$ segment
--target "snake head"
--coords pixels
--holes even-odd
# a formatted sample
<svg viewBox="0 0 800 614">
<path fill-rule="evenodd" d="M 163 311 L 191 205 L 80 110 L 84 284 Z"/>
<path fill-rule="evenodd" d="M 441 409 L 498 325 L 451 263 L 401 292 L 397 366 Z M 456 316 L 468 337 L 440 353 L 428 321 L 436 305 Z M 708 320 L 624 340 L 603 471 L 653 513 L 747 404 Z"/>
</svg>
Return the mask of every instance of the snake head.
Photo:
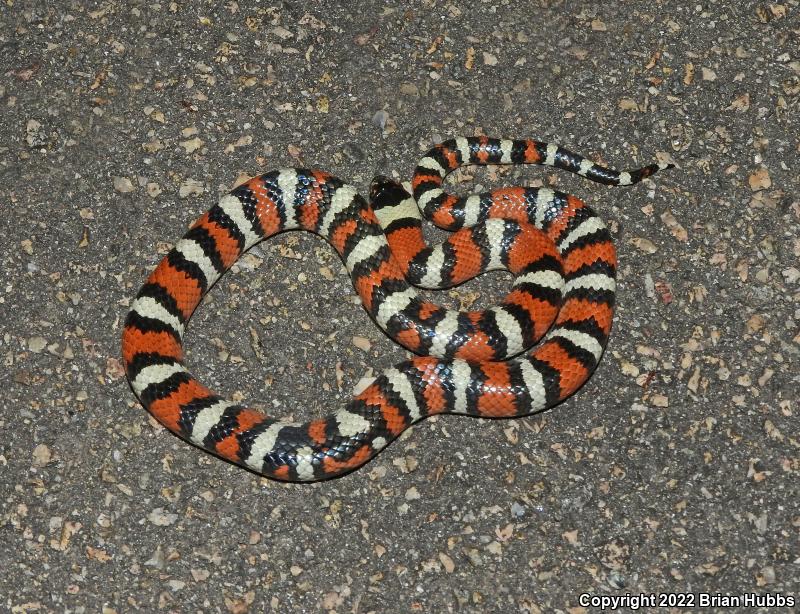
<svg viewBox="0 0 800 614">
<path fill-rule="evenodd" d="M 410 193 L 405 189 L 401 183 L 388 177 L 381 175 L 376 175 L 371 182 L 369 195 L 371 204 L 376 211 L 388 206 L 395 206 L 407 199 L 411 198 Z"/>
</svg>

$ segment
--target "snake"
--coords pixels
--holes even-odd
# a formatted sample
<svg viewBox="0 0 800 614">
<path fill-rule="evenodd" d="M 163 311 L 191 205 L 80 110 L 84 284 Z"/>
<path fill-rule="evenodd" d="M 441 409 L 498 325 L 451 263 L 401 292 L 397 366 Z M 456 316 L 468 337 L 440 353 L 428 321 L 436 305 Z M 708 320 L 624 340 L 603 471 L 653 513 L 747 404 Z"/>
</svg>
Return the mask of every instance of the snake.
<svg viewBox="0 0 800 614">
<path fill-rule="evenodd" d="M 234 188 L 201 216 L 157 265 L 130 304 L 122 334 L 121 349 L 126 376 L 135 395 L 155 419 L 178 437 L 215 455 L 264 476 L 290 482 L 318 481 L 345 474 L 368 462 L 415 422 L 436 414 L 450 413 L 492 418 L 528 416 L 563 402 L 587 381 L 601 359 L 611 332 L 615 295 L 616 250 L 608 227 L 594 211 L 578 197 L 546 187 L 508 187 L 460 197 L 445 190 L 444 177 L 461 166 L 535 164 L 563 169 L 607 186 L 632 185 L 673 164 L 655 163 L 635 170 L 617 171 L 595 163 L 556 144 L 527 139 L 501 139 L 484 137 L 457 137 L 435 145 L 417 164 L 410 185 L 380 175 L 372 181 L 368 201 L 351 185 L 320 169 L 284 168 L 259 175 Z M 344 406 L 321 418 L 298 423 L 222 397 L 196 379 L 185 366 L 182 342 L 189 318 L 211 287 L 249 248 L 272 235 L 291 230 L 311 231 L 326 240 L 339 254 L 368 315 L 390 338 L 416 355 L 380 373 Z M 456 311 L 422 299 L 416 288 L 449 288 L 490 270 L 507 270 L 513 277 L 512 287 L 502 301 L 484 310 Z M 423 236 L 423 216 L 452 234 L 436 246 L 427 245 Z"/>
</svg>

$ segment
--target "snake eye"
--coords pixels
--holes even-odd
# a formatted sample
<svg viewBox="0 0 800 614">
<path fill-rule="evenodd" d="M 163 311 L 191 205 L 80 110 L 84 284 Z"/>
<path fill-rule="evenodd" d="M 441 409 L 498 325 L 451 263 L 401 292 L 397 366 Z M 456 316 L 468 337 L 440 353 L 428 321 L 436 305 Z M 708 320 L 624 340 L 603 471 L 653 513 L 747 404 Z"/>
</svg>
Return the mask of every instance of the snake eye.
<svg viewBox="0 0 800 614">
<path fill-rule="evenodd" d="M 370 188 L 370 200 L 375 208 L 380 208 L 397 204 L 410 196 L 399 182 L 383 175 L 378 175 L 373 178 Z"/>
</svg>

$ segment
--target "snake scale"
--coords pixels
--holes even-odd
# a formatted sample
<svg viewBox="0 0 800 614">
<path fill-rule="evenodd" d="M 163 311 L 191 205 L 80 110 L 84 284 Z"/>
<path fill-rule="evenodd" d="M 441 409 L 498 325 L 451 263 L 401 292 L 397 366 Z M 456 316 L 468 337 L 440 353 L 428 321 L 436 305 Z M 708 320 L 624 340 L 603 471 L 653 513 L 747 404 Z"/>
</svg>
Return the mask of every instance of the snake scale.
<svg viewBox="0 0 800 614">
<path fill-rule="evenodd" d="M 671 164 L 654 164 L 632 171 L 613 171 L 556 145 L 530 140 L 459 137 L 434 146 L 415 168 L 410 195 L 401 184 L 379 176 L 372 182 L 369 203 L 352 186 L 321 170 L 289 168 L 262 174 L 237 187 L 199 218 L 152 272 L 130 306 L 121 342 L 127 378 L 144 407 L 164 426 L 183 439 L 225 459 L 266 476 L 286 481 L 313 481 L 340 475 L 363 465 L 413 423 L 432 414 L 451 413 L 490 417 L 522 416 L 551 407 L 570 396 L 585 383 L 600 360 L 610 334 L 615 294 L 616 253 L 609 230 L 595 212 L 577 197 L 547 188 L 510 187 L 460 198 L 443 190 L 444 176 L 462 165 L 537 164 L 564 169 L 606 185 L 632 185 Z M 258 409 L 226 400 L 199 382 L 183 365 L 182 337 L 189 318 L 211 286 L 244 252 L 267 237 L 292 229 L 311 231 L 326 239 L 341 256 L 366 311 L 391 338 L 418 356 L 385 370 L 344 407 L 329 416 L 302 424 L 268 416 Z M 495 269 L 506 269 L 515 277 L 511 290 L 499 304 L 486 310 L 458 312 L 421 299 L 414 287 L 446 288 Z M 427 246 L 423 238 L 421 212 L 438 226 L 455 232 L 439 245 Z M 544 342 L 523 354 L 545 335 Z"/>
</svg>

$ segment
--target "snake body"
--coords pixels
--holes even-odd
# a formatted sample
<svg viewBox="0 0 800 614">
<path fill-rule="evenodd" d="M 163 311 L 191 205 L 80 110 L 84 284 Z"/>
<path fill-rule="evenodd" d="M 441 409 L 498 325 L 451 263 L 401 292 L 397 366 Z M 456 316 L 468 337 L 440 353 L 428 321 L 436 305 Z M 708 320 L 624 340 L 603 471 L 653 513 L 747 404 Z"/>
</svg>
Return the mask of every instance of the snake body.
<svg viewBox="0 0 800 614">
<path fill-rule="evenodd" d="M 446 174 L 466 164 L 538 164 L 561 168 L 607 185 L 631 185 L 669 165 L 655 164 L 622 173 L 595 164 L 556 145 L 536 141 L 478 138 L 456 138 L 433 147 L 418 164 L 412 180 L 413 197 L 398 183 L 380 177 L 373 183 L 369 203 L 350 185 L 323 171 L 290 167 L 256 177 L 234 189 L 196 221 L 150 275 L 132 303 L 123 328 L 122 351 L 128 380 L 143 405 L 161 424 L 180 437 L 223 458 L 270 477 L 290 481 L 312 481 L 340 475 L 364 464 L 416 421 L 433 414 L 454 413 L 490 417 L 522 416 L 556 405 L 582 387 L 600 360 L 611 330 L 615 292 L 616 254 L 608 228 L 592 209 L 576 197 L 547 188 L 506 188 L 460 198 L 442 190 Z M 285 421 L 217 395 L 191 375 L 183 363 L 182 337 L 190 316 L 210 287 L 246 250 L 267 237 L 293 228 L 311 231 L 326 239 L 340 255 L 369 316 L 395 341 L 419 355 L 384 371 L 347 405 L 327 417 L 303 423 Z M 413 286 L 436 288 L 452 286 L 492 269 L 506 269 L 515 276 L 511 291 L 497 306 L 481 311 L 457 312 L 421 299 Z M 455 232 L 439 246 L 425 245 L 420 210 L 438 226 Z M 546 339 L 528 354 L 520 355 L 546 333 Z"/>
</svg>

